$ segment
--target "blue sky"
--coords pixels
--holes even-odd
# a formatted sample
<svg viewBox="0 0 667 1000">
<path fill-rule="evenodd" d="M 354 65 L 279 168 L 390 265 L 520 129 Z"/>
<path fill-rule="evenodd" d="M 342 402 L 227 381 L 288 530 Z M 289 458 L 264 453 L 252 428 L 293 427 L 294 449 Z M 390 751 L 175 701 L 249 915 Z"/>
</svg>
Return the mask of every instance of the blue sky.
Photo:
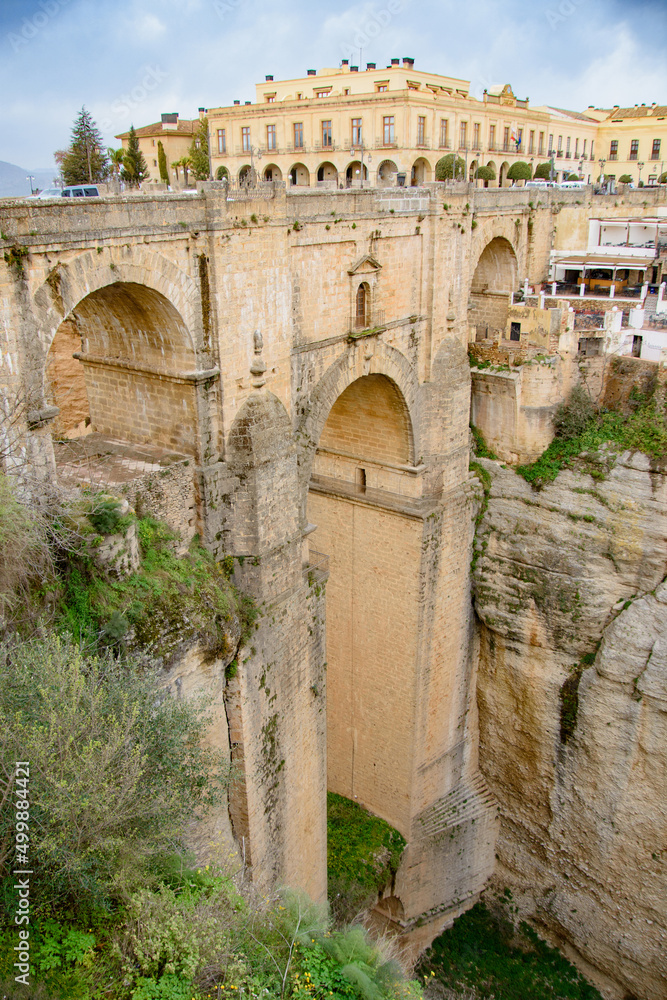
<svg viewBox="0 0 667 1000">
<path fill-rule="evenodd" d="M 476 96 L 493 83 L 511 83 L 517 96 L 572 109 L 657 102 L 667 104 L 667 3 L 663 0 L 376 0 L 333 3 L 313 0 L 41 0 L 2 0 L 0 11 L 0 158 L 32 169 L 52 166 L 52 151 L 67 145 L 72 121 L 83 103 L 101 126 L 106 144 L 115 145 L 114 134 L 158 119 L 162 111 L 177 111 L 184 117 L 195 117 L 198 108 L 254 99 L 254 84 L 270 72 L 278 79 L 303 75 L 307 69 L 335 65 L 362 46 L 362 60 L 386 64 L 391 57 L 412 56 L 417 68 L 467 78 Z"/>
</svg>

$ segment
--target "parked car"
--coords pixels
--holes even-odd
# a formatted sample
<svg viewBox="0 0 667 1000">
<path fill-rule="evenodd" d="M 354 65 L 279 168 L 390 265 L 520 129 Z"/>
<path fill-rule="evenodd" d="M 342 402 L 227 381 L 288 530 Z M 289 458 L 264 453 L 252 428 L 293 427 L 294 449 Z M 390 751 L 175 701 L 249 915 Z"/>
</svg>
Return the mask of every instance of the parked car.
<svg viewBox="0 0 667 1000">
<path fill-rule="evenodd" d="M 62 189 L 57 187 L 51 187 L 47 188 L 36 194 L 32 196 L 37 199 L 43 199 L 60 198 L 62 195 Z"/>
<path fill-rule="evenodd" d="M 91 185 L 75 185 L 62 188 L 62 197 L 66 198 L 73 197 L 100 197 L 99 191 L 97 186 Z"/>
</svg>

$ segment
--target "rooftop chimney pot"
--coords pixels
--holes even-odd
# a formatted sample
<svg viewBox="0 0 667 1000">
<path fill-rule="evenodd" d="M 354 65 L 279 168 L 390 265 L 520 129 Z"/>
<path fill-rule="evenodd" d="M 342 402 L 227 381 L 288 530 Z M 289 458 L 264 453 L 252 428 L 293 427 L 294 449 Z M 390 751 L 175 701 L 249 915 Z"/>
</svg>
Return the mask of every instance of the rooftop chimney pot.
<svg viewBox="0 0 667 1000">
<path fill-rule="evenodd" d="M 233 103 L 235 105 L 240 105 L 240 100 L 234 100 Z"/>
<path fill-rule="evenodd" d="M 358 66 L 350 66 L 350 72 L 358 72 Z"/>
<path fill-rule="evenodd" d="M 400 62 L 400 58 L 392 58 L 391 61 L 391 66 L 399 66 Z"/>
<path fill-rule="evenodd" d="M 274 79 L 273 75 L 266 75 L 265 80 L 268 82 L 272 82 Z"/>
<path fill-rule="evenodd" d="M 314 69 L 308 69 L 307 71 L 307 75 L 310 76 L 316 76 L 316 70 Z"/>
<path fill-rule="evenodd" d="M 403 57 L 403 65 L 409 67 L 407 68 L 412 68 L 414 65 L 414 59 L 410 57 Z"/>
</svg>

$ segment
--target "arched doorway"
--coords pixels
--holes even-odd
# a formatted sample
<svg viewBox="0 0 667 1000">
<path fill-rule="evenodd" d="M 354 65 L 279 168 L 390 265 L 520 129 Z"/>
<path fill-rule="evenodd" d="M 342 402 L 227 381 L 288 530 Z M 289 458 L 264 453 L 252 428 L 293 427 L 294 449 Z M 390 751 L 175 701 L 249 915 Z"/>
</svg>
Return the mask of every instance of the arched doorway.
<svg viewBox="0 0 667 1000">
<path fill-rule="evenodd" d="M 112 442 L 106 450 L 109 456 L 120 443 L 141 446 L 147 453 L 192 456 L 197 453 L 197 410 L 192 372 L 196 369 L 196 357 L 191 337 L 179 312 L 162 294 L 146 286 L 133 282 L 117 282 L 92 292 L 80 301 L 56 331 L 47 356 L 46 376 L 50 401 L 61 409 L 54 427 L 56 439 L 67 441 L 90 436 Z M 70 454 L 57 447 L 55 456 L 61 455 Z"/>
<path fill-rule="evenodd" d="M 411 170 L 411 186 L 420 186 L 427 182 L 431 179 L 431 170 L 430 165 L 424 157 L 419 157 L 414 163 Z"/>
<path fill-rule="evenodd" d="M 485 183 L 485 187 L 492 186 L 494 187 L 498 185 L 498 176 L 495 162 L 490 160 L 487 164 L 487 168 L 492 170 L 494 177 L 490 180 Z"/>
<path fill-rule="evenodd" d="M 517 287 L 517 262 L 514 250 L 510 242 L 503 237 L 496 237 L 489 242 L 480 255 L 471 284 L 468 312 L 469 320 L 469 339 L 480 340 L 505 336 L 509 307 L 513 293 Z"/>
<path fill-rule="evenodd" d="M 356 379 L 335 400 L 324 426 L 313 465 L 307 518 L 318 527 L 312 535 L 314 547 L 328 554 L 330 574 L 326 591 L 327 639 L 327 749 L 329 789 L 361 803 L 403 831 L 408 825 L 411 772 L 405 741 L 410 739 L 417 619 L 414 606 L 407 607 L 418 586 L 422 534 L 415 521 L 392 507 L 392 495 L 403 470 L 414 462 L 412 424 L 406 402 L 396 383 L 383 374 L 369 374 Z M 392 664 L 403 663 L 403 669 L 395 671 Z"/>
<path fill-rule="evenodd" d="M 469 181 L 472 182 L 476 181 L 477 177 L 478 162 L 477 160 L 473 160 L 470 165 L 469 170 Z"/>
<path fill-rule="evenodd" d="M 308 169 L 303 163 L 295 163 L 290 169 L 289 175 L 292 186 L 310 186 L 310 174 Z"/>
<path fill-rule="evenodd" d="M 396 184 L 398 168 L 394 162 L 390 160 L 383 160 L 378 167 L 378 186 L 384 187 L 389 186 L 395 186 Z"/>
<path fill-rule="evenodd" d="M 500 166 L 499 181 L 498 187 L 503 187 L 510 186 L 507 181 L 507 173 L 509 169 L 509 165 L 506 161 Z"/>
<path fill-rule="evenodd" d="M 263 179 L 268 182 L 273 181 L 278 181 L 282 180 L 282 172 L 278 166 L 272 163 L 265 167 L 263 175 Z"/>
<path fill-rule="evenodd" d="M 318 184 L 325 184 L 332 185 L 337 187 L 338 181 L 338 171 L 333 163 L 326 161 L 317 168 L 317 180 Z"/>
<path fill-rule="evenodd" d="M 238 176 L 239 183 L 243 185 L 247 185 L 251 183 L 252 179 L 252 168 L 250 164 L 246 164 L 240 168 Z"/>
<path fill-rule="evenodd" d="M 350 187 L 354 184 L 361 184 L 362 177 L 365 182 L 368 178 L 368 170 L 364 163 L 363 169 L 360 160 L 356 160 L 347 165 L 346 172 L 346 186 Z"/>
</svg>

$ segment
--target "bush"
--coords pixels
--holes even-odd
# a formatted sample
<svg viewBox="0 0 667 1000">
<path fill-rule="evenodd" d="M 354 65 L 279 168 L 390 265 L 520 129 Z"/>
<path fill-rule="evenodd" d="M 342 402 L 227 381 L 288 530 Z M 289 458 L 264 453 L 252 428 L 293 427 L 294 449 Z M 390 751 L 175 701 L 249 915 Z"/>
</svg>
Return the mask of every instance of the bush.
<svg viewBox="0 0 667 1000">
<path fill-rule="evenodd" d="M 531 169 L 529 164 L 523 161 L 518 161 L 513 163 L 512 163 L 508 170 L 507 175 L 508 179 L 515 181 L 520 180 L 531 180 Z"/>
<path fill-rule="evenodd" d="M 216 169 L 215 179 L 219 181 L 225 179 L 229 179 L 229 172 L 227 168 L 223 164 Z"/>
<path fill-rule="evenodd" d="M 580 179 L 579 175 L 573 172 L 568 175 L 567 180 L 570 181 L 579 181 Z"/>
<path fill-rule="evenodd" d="M 477 178 L 484 181 L 490 181 L 495 179 L 496 175 L 494 169 L 490 165 L 484 166 L 482 165 L 477 168 Z"/>
<path fill-rule="evenodd" d="M 626 173 L 619 177 L 619 183 L 623 183 L 624 184 L 628 183 L 632 183 L 633 179 L 631 175 L 630 175 Z"/>
<path fill-rule="evenodd" d="M 551 176 L 551 162 L 545 162 L 537 165 L 534 174 L 534 179 L 539 179 L 550 180 Z"/>
<path fill-rule="evenodd" d="M 138 882 L 151 883 L 151 862 L 178 842 L 189 821 L 215 804 L 227 782 L 227 766 L 216 751 L 204 748 L 206 702 L 174 698 L 159 688 L 157 674 L 130 661 L 86 656 L 68 639 L 51 636 L 29 642 L 15 641 L 0 645 L 0 750 L 3 773 L 12 775 L 16 759 L 30 760 L 31 841 L 30 854 L 35 873 L 31 887 L 41 909 L 69 908 L 74 915 L 108 909 L 129 895 Z M 5 898 L 12 899 L 9 849 L 0 860 L 0 878 L 4 883 Z M 5 812 L 0 820 L 0 844 L 9 843 L 11 815 Z"/>
<path fill-rule="evenodd" d="M 45 534 L 37 510 L 32 510 L 16 496 L 15 485 L 9 477 L 0 472 L 0 632 L 10 626 L 14 627 L 33 618 L 35 609 L 30 607 L 33 588 L 52 578 L 52 564 Z"/>
<path fill-rule="evenodd" d="M 443 157 L 436 163 L 435 174 L 436 181 L 443 181 L 449 179 L 465 179 L 465 163 L 463 159 L 459 157 L 454 153 L 450 153 Z"/>
<path fill-rule="evenodd" d="M 553 421 L 556 437 L 567 440 L 578 436 L 582 434 L 595 414 L 595 406 L 586 390 L 580 385 L 576 385 L 571 392 L 569 399 L 558 407 L 554 416 Z"/>
</svg>

